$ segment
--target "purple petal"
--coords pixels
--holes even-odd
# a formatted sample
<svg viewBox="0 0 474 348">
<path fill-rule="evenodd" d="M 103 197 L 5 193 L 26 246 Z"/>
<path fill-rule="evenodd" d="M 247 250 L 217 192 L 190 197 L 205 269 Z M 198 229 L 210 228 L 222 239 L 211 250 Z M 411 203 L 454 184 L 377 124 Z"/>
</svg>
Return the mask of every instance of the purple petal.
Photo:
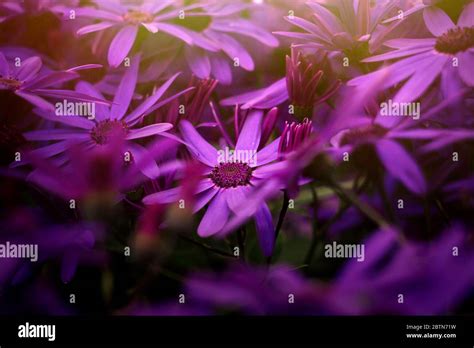
<svg viewBox="0 0 474 348">
<path fill-rule="evenodd" d="M 54 105 L 39 96 L 29 93 L 22 91 L 17 91 L 14 93 L 23 98 L 32 104 L 42 109 L 53 111 L 55 110 Z"/>
<path fill-rule="evenodd" d="M 128 146 L 129 146 L 133 157 L 134 157 L 134 162 L 138 167 L 141 172 L 150 179 L 154 179 L 160 176 L 160 171 L 157 164 L 155 160 L 149 151 L 144 147 L 140 145 L 130 142 Z"/>
<path fill-rule="evenodd" d="M 94 122 L 84 117 L 78 116 L 59 116 L 52 112 L 47 110 L 41 109 L 34 109 L 35 113 L 43 118 L 51 121 L 58 122 L 71 126 L 80 128 L 88 130 L 93 128 L 96 124 Z"/>
<path fill-rule="evenodd" d="M 449 30 L 455 27 L 455 25 L 446 13 L 437 7 L 434 6 L 427 8 L 423 11 L 423 15 L 425 23 L 430 32 L 435 36 L 440 36 Z"/>
<path fill-rule="evenodd" d="M 251 189 L 249 186 L 241 186 L 234 188 L 230 188 L 226 190 L 226 195 L 227 203 L 231 211 L 238 215 L 240 215 L 242 212 L 241 206 L 244 204 L 248 197 Z"/>
<path fill-rule="evenodd" d="M 248 116 L 239 135 L 235 150 L 239 150 L 252 151 L 257 150 L 260 141 L 261 133 L 261 127 L 263 115 L 262 111 L 252 111 Z"/>
<path fill-rule="evenodd" d="M 84 131 L 83 132 L 74 130 L 51 129 L 49 130 L 41 130 L 31 131 L 24 133 L 25 139 L 32 141 L 42 141 L 55 140 L 78 139 L 89 139 L 90 137 L 89 133 Z"/>
<path fill-rule="evenodd" d="M 102 22 L 100 23 L 94 24 L 85 26 L 81 28 L 76 32 L 79 36 L 98 31 L 104 30 L 114 25 L 114 23 L 106 22 Z"/>
<path fill-rule="evenodd" d="M 74 79 L 80 76 L 74 72 L 67 72 L 63 71 L 61 72 L 55 72 L 49 73 L 37 79 L 34 79 L 24 84 L 24 88 L 29 89 L 36 89 L 45 88 L 49 87 L 53 85 L 60 85 L 60 84 Z"/>
<path fill-rule="evenodd" d="M 160 99 L 177 77 L 181 73 L 176 73 L 163 84 L 153 95 L 148 98 L 139 106 L 125 118 L 126 123 L 131 123 L 136 120 L 140 117 L 150 112 L 153 105 Z"/>
<path fill-rule="evenodd" d="M 75 9 L 77 17 L 82 17 L 95 19 L 99 19 L 116 22 L 122 22 L 122 17 L 116 14 L 101 10 L 95 9 L 91 7 L 85 7 L 81 8 Z M 116 5 L 119 6 L 119 4 Z"/>
<path fill-rule="evenodd" d="M 208 166 L 213 167 L 217 164 L 218 154 L 217 150 L 211 145 L 200 135 L 189 121 L 183 120 L 180 124 L 180 130 L 182 135 L 184 139 L 188 144 L 188 148 L 193 155 L 200 161 Z"/>
<path fill-rule="evenodd" d="M 194 48 L 186 47 L 185 50 L 185 56 L 189 66 L 195 75 L 201 79 L 204 79 L 209 77 L 211 69 L 211 64 L 209 58 L 207 54 L 204 50 L 198 48 Z"/>
<path fill-rule="evenodd" d="M 223 20 L 214 20 L 210 29 L 233 34 L 238 34 L 250 37 L 258 41 L 267 46 L 272 47 L 278 47 L 278 40 L 272 35 L 266 31 L 259 27 L 254 24 L 248 20 L 240 18 L 241 19 L 233 19 L 231 25 L 227 19 Z"/>
<path fill-rule="evenodd" d="M 214 198 L 215 195 L 219 192 L 219 188 L 215 187 L 217 186 L 212 186 L 212 187 L 199 194 L 198 195 L 194 203 L 193 212 L 195 213 L 202 209 L 210 200 Z"/>
<path fill-rule="evenodd" d="M 259 151 L 257 152 L 256 156 L 256 160 L 257 166 L 261 166 L 276 160 L 278 157 L 278 149 L 280 141 L 280 137 L 279 137 L 273 141 L 268 145 L 263 148 Z"/>
<path fill-rule="evenodd" d="M 32 78 L 39 72 L 42 67 L 42 62 L 40 58 L 38 57 L 31 57 L 22 62 L 21 66 L 16 73 L 15 76 L 18 80 L 25 82 L 30 80 Z"/>
<path fill-rule="evenodd" d="M 199 236 L 203 237 L 207 237 L 213 235 L 217 233 L 223 228 L 227 221 L 229 217 L 229 209 L 226 200 L 226 190 L 220 190 L 211 202 L 198 227 L 197 231 Z"/>
<path fill-rule="evenodd" d="M 66 252 L 64 254 L 61 267 L 61 279 L 64 283 L 68 283 L 73 277 L 75 273 L 78 264 L 79 258 L 79 252 L 75 247 L 74 249 L 70 249 Z"/>
<path fill-rule="evenodd" d="M 471 4 L 466 5 L 458 20 L 458 26 L 461 27 L 470 27 L 474 26 L 474 3 L 469 3 Z"/>
<path fill-rule="evenodd" d="M 166 131 L 172 128 L 173 126 L 172 124 L 168 123 L 158 123 L 160 124 L 155 124 L 151 125 L 138 129 L 132 129 L 127 136 L 126 139 L 130 140 L 133 139 L 142 138 L 158 134 Z"/>
<path fill-rule="evenodd" d="M 271 214 L 269 209 L 266 203 L 263 203 L 257 210 L 254 218 L 255 220 L 258 239 L 260 246 L 265 256 L 268 257 L 272 254 L 274 248 L 275 240 L 275 229 L 273 223 Z"/>
<path fill-rule="evenodd" d="M 223 51 L 233 60 L 238 57 L 239 63 L 242 68 L 251 72 L 254 68 L 254 64 L 253 60 L 248 52 L 242 45 L 229 35 L 212 31 L 210 31 L 206 34 L 221 45 Z"/>
<path fill-rule="evenodd" d="M 120 83 L 115 95 L 113 102 L 114 103 L 111 108 L 110 115 L 112 119 L 122 119 L 126 112 L 129 106 L 133 96 L 137 79 L 140 59 L 139 56 L 135 56 L 132 60 L 130 66 L 126 68 L 126 71 Z"/>
<path fill-rule="evenodd" d="M 426 191 L 426 184 L 422 173 L 417 164 L 401 145 L 391 140 L 383 139 L 376 142 L 376 150 L 383 164 L 389 173 L 394 177 L 398 179 L 411 191 L 422 196 Z"/>
<path fill-rule="evenodd" d="M 150 32 L 154 34 L 158 32 L 159 29 L 158 28 L 156 25 L 156 23 L 139 23 L 142 25 Z"/>
<path fill-rule="evenodd" d="M 473 70 L 474 64 L 474 53 L 469 51 L 464 51 L 466 52 L 462 52 L 457 55 L 459 60 L 459 74 L 462 80 L 469 86 L 474 86 L 474 74 Z"/>
<path fill-rule="evenodd" d="M 156 27 L 161 31 L 165 32 L 185 42 L 189 45 L 193 44 L 192 38 L 188 35 L 186 31 L 182 30 L 179 26 L 171 25 L 173 24 L 161 23 L 155 23 Z"/>
<path fill-rule="evenodd" d="M 0 75 L 2 76 L 6 76 L 10 75 L 9 66 L 7 61 L 3 53 L 1 51 L 0 54 Z"/>
<path fill-rule="evenodd" d="M 165 190 L 145 196 L 142 201 L 143 201 L 143 203 L 148 205 L 155 204 L 163 204 L 176 202 L 180 199 L 182 190 L 180 186 L 176 188 L 172 188 L 172 189 Z"/>
<path fill-rule="evenodd" d="M 369 62 L 376 62 L 399 58 L 408 56 L 424 52 L 432 49 L 432 46 L 427 46 L 425 47 L 417 47 L 413 48 L 401 49 L 396 50 L 386 53 L 370 57 L 362 60 L 362 62 L 368 63 Z"/>
<path fill-rule="evenodd" d="M 35 89 L 30 91 L 46 97 L 70 100 L 89 102 L 94 103 L 98 103 L 108 105 L 111 103 L 109 101 L 103 100 L 74 91 L 67 90 L 45 89 Z"/>
<path fill-rule="evenodd" d="M 137 26 L 125 26 L 118 32 L 112 41 L 109 48 L 108 55 L 108 60 L 109 64 L 113 67 L 118 67 L 129 53 L 135 40 L 137 34 L 138 28 Z"/>
<path fill-rule="evenodd" d="M 76 91 L 85 95 L 89 95 L 95 98 L 105 100 L 104 96 L 93 86 L 89 83 L 84 81 L 80 81 L 76 86 Z M 110 109 L 108 106 L 99 104 L 97 103 L 95 107 L 96 109 L 96 120 L 101 121 L 110 118 Z"/>
<path fill-rule="evenodd" d="M 420 97 L 430 86 L 435 79 L 439 76 L 449 57 L 442 55 L 435 55 L 429 60 L 427 60 L 424 66 L 419 68 L 409 80 L 400 90 L 394 98 L 394 101 L 399 102 L 410 102 Z"/>
<path fill-rule="evenodd" d="M 217 55 L 213 55 L 215 56 L 211 56 L 211 68 L 213 76 L 218 80 L 220 84 L 229 85 L 232 81 L 232 74 L 231 69 L 228 62 L 223 58 Z"/>
</svg>

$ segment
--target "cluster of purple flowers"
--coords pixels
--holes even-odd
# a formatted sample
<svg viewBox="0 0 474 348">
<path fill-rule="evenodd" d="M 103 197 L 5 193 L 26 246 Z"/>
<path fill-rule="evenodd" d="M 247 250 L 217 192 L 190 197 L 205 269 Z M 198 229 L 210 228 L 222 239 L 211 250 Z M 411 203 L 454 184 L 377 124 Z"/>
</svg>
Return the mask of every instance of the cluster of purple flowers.
<svg viewBox="0 0 474 348">
<path fill-rule="evenodd" d="M 146 315 L 208 315 L 234 312 L 253 315 L 440 314 L 469 312 L 474 288 L 474 161 L 474 1 L 468 0 L 449 1 L 393 0 L 135 0 L 31 0 L 18 1 L 0 0 L 0 207 L 0 313 L 31 312 L 65 314 L 96 312 L 90 305 L 70 303 L 67 291 L 79 292 L 106 313 Z M 39 247 L 37 262 L 1 251 L 12 244 Z M 16 297 L 25 297 L 25 307 L 11 302 Z"/>
</svg>

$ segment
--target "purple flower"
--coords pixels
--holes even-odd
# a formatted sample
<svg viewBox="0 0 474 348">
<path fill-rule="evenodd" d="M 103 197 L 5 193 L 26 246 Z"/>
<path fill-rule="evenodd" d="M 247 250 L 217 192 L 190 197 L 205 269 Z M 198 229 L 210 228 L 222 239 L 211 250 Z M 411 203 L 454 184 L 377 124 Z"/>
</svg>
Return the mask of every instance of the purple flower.
<svg viewBox="0 0 474 348">
<path fill-rule="evenodd" d="M 92 224 L 82 223 L 63 225 L 56 224 L 46 225 L 34 212 L 27 209 L 19 209 L 11 212 L 10 218 L 3 222 L 6 228 L 0 239 L 1 243 L 20 244 L 28 244 L 37 245 L 37 260 L 32 262 L 30 259 L 12 258 L 8 258 L 3 261 L 0 270 L 0 286 L 20 283 L 29 277 L 37 264 L 42 264 L 50 260 L 60 259 L 61 269 L 60 276 L 63 282 L 69 282 L 72 278 L 78 265 L 81 260 L 85 261 L 92 251 L 97 237 L 100 231 L 96 226 Z"/>
<path fill-rule="evenodd" d="M 71 140 L 75 144 L 79 143 L 87 149 L 106 144 L 114 137 L 122 137 L 127 140 L 125 150 L 129 152 L 136 161 L 140 162 L 143 157 L 150 157 L 147 149 L 133 141 L 163 133 L 172 128 L 170 123 L 158 123 L 139 128 L 134 127 L 146 116 L 161 106 L 189 91 L 189 89 L 180 92 L 162 101 L 158 102 L 179 74 L 176 74 L 170 78 L 152 95 L 131 111 L 127 113 L 134 91 L 138 72 L 139 58 L 135 57 L 124 75 L 117 90 L 111 107 L 97 106 L 95 118 L 92 120 L 82 116 L 58 116 L 54 113 L 42 110 L 36 110 L 36 113 L 47 120 L 58 122 L 64 127 L 53 129 L 29 131 L 24 134 L 26 139 L 32 141 L 54 141 L 56 142 L 40 149 L 41 155 L 45 157 L 60 156 L 71 144 Z M 79 82 L 76 88 L 78 92 L 94 96 L 98 100 L 103 100 L 103 95 L 87 82 Z M 155 161 L 149 161 L 147 165 L 140 168 L 143 174 L 150 178 L 156 178 L 160 173 Z M 67 162 L 67 157 L 63 156 L 62 163 Z"/>
<path fill-rule="evenodd" d="M 381 22 L 396 9 L 397 0 L 377 1 L 373 7 L 368 0 L 353 1 L 349 0 L 337 0 L 324 6 L 316 2 L 308 2 L 307 4 L 313 12 L 312 22 L 296 16 L 285 17 L 286 20 L 304 30 L 304 32 L 274 32 L 278 34 L 304 42 L 300 46 L 318 48 L 328 51 L 342 53 L 347 57 L 358 61 L 378 49 L 388 35 L 399 26 L 401 22 L 394 22 L 387 26 L 380 26 Z"/>
<path fill-rule="evenodd" d="M 146 1 L 142 5 L 130 4 L 123 4 L 122 3 L 103 0 L 96 2 L 97 8 L 79 8 L 75 10 L 78 17 L 89 18 L 101 21 L 81 28 L 77 32 L 78 36 L 94 32 L 99 32 L 111 28 L 118 28 L 119 30 L 112 41 L 109 48 L 108 55 L 108 61 L 111 66 L 116 67 L 120 64 L 129 53 L 135 41 L 140 26 L 142 26 L 152 33 L 156 33 L 160 31 L 164 32 L 186 42 L 188 44 L 192 44 L 192 39 L 180 26 L 168 22 L 172 19 L 178 18 L 180 11 L 188 11 L 200 7 L 200 4 L 195 4 L 178 8 L 175 4 L 174 0 L 166 0 L 158 2 Z"/>
<path fill-rule="evenodd" d="M 49 110 L 54 110 L 54 106 L 42 97 L 58 99 L 67 99 L 105 104 L 109 104 L 105 100 L 75 91 L 49 88 L 79 77 L 76 71 L 84 69 L 95 68 L 100 67 L 100 65 L 92 64 L 80 66 L 63 71 L 44 73 L 40 73 L 43 65 L 41 58 L 37 56 L 28 58 L 23 61 L 19 58 L 9 64 L 4 54 L 0 51 L 0 90 L 9 90 L 30 103 L 42 109 Z"/>
<path fill-rule="evenodd" d="M 383 82 L 383 88 L 388 88 L 407 80 L 393 98 L 395 102 L 408 102 L 418 99 L 431 87 L 438 77 L 441 77 L 442 90 L 446 96 L 452 91 L 452 87 L 459 89 L 462 82 L 469 87 L 474 86 L 474 79 L 471 68 L 474 64 L 474 4 L 467 5 L 455 25 L 447 14 L 437 7 L 429 8 L 423 11 L 424 22 L 434 38 L 416 39 L 398 39 L 387 41 L 385 45 L 396 50 L 365 59 L 364 62 L 378 62 L 402 58 L 398 61 L 387 67 L 363 76 L 358 77 L 350 81 L 348 85 L 363 85 L 369 80 L 381 75 L 389 73 L 389 77 Z"/>
<path fill-rule="evenodd" d="M 193 211 L 199 211 L 209 202 L 209 206 L 200 223 L 197 231 L 200 236 L 205 237 L 219 234 L 225 227 L 232 215 L 241 215 L 242 211 L 238 209 L 261 183 L 271 176 L 274 169 L 278 164 L 269 164 L 278 159 L 278 147 L 280 139 L 275 140 L 258 152 L 262 129 L 262 112 L 254 111 L 249 114 L 238 137 L 234 153 L 230 154 L 225 150 L 218 151 L 199 134 L 189 121 L 183 120 L 180 125 L 180 131 L 187 146 L 194 158 L 206 165 L 205 176 L 199 183 L 196 190 L 197 198 Z M 255 211 L 254 218 L 261 248 L 266 256 L 270 255 L 273 249 L 275 236 L 272 218 L 268 205 L 264 202 Z M 180 201 L 180 188 L 175 188 L 146 196 L 143 201 L 145 204 L 168 203 Z"/>
</svg>

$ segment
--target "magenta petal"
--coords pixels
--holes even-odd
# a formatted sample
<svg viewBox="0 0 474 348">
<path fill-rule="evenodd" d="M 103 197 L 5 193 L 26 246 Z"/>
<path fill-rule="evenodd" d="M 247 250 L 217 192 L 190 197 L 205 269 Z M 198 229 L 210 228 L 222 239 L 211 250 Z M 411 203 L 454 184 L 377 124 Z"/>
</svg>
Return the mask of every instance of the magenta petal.
<svg viewBox="0 0 474 348">
<path fill-rule="evenodd" d="M 441 36 L 442 34 L 455 27 L 455 25 L 447 14 L 443 11 L 437 7 L 434 6 L 424 9 L 423 14 L 424 20 L 427 27 L 431 33 L 435 36 Z"/>
<path fill-rule="evenodd" d="M 180 130 L 190 152 L 193 153 L 196 159 L 212 167 L 213 167 L 217 164 L 218 154 L 217 150 L 211 145 L 199 134 L 191 123 L 187 120 L 183 120 L 180 124 Z"/>
<path fill-rule="evenodd" d="M 269 209 L 266 203 L 263 203 L 257 210 L 254 217 L 255 221 L 258 240 L 261 248 L 265 256 L 268 257 L 272 254 L 274 248 L 275 242 L 275 229 L 273 223 L 271 214 Z"/>
<path fill-rule="evenodd" d="M 31 57 L 22 62 L 20 67 L 16 73 L 15 76 L 18 80 L 23 81 L 25 82 L 30 80 L 32 78 L 39 72 L 42 67 L 42 62 L 40 58 L 38 57 Z"/>
<path fill-rule="evenodd" d="M 129 106 L 132 99 L 136 84 L 137 80 L 140 58 L 141 57 L 137 56 L 132 59 L 130 67 L 126 67 L 126 71 L 120 83 L 115 95 L 113 102 L 114 103 L 111 107 L 110 115 L 112 119 L 122 119 L 126 112 Z"/>
<path fill-rule="evenodd" d="M 172 128 L 173 126 L 172 124 L 168 123 L 158 123 L 160 124 L 155 124 L 143 127 L 144 128 L 130 130 L 130 131 L 126 138 L 127 140 L 133 139 L 142 138 L 158 134 L 166 131 Z"/>
<path fill-rule="evenodd" d="M 125 26 L 118 32 L 112 41 L 109 48 L 108 55 L 108 60 L 109 64 L 113 67 L 118 67 L 122 62 L 130 51 L 131 48 L 135 40 L 138 29 L 138 26 Z"/>
<path fill-rule="evenodd" d="M 414 160 L 402 146 L 391 140 L 383 139 L 376 142 L 376 150 L 384 166 L 391 175 L 402 182 L 410 191 L 421 195 L 426 192 L 426 185 L 425 180 L 421 171 L 417 164 Z"/>
<path fill-rule="evenodd" d="M 217 233 L 223 228 L 227 221 L 229 217 L 229 209 L 226 200 L 226 190 L 220 190 L 211 202 L 198 227 L 197 231 L 199 236 L 203 237 L 207 237 L 213 235 Z"/>
<path fill-rule="evenodd" d="M 236 150 L 252 151 L 257 150 L 260 142 L 261 132 L 261 127 L 263 115 L 263 111 L 252 111 L 248 116 L 243 126 L 238 139 L 235 149 Z"/>
</svg>

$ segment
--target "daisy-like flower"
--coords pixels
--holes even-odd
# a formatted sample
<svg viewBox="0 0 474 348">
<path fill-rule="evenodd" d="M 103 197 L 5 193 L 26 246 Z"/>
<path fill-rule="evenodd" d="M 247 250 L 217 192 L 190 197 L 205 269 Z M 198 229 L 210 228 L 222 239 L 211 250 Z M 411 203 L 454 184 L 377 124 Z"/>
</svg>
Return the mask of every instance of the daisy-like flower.
<svg viewBox="0 0 474 348">
<path fill-rule="evenodd" d="M 97 8 L 90 7 L 86 8 L 79 8 L 75 10 L 77 17 L 88 18 L 99 20 L 99 22 L 82 27 L 77 32 L 78 35 L 84 35 L 90 33 L 103 31 L 107 29 L 114 28 L 119 29 L 111 42 L 108 53 L 108 61 L 110 65 L 115 67 L 119 65 L 129 53 L 136 39 L 139 27 L 142 26 L 152 33 L 163 32 L 168 34 L 185 42 L 190 45 L 192 44 L 192 39 L 181 27 L 170 22 L 171 20 L 179 18 L 179 14 L 202 6 L 197 4 L 181 7 L 177 7 L 174 0 L 152 1 L 146 1 L 140 5 L 131 3 L 123 4 L 116 2 L 104 0 L 96 1 Z"/>
<path fill-rule="evenodd" d="M 458 20 L 456 26 L 447 14 L 437 7 L 431 7 L 424 10 L 423 14 L 425 24 L 435 38 L 417 39 L 398 39 L 387 41 L 385 45 L 396 50 L 365 59 L 364 62 L 378 62 L 402 58 L 398 62 L 372 73 L 350 80 L 348 85 L 363 85 L 375 77 L 389 72 L 390 76 L 383 83 L 382 88 L 389 88 L 403 81 L 407 80 L 394 97 L 394 102 L 409 102 L 415 100 L 423 95 L 439 76 L 441 79 L 442 91 L 447 95 L 450 86 L 459 86 L 463 83 L 470 87 L 474 86 L 474 75 L 471 70 L 474 65 L 474 2 L 466 6 Z"/>
<path fill-rule="evenodd" d="M 54 106 L 44 98 L 64 99 L 109 104 L 103 99 L 91 96 L 81 92 L 59 89 L 54 89 L 50 87 L 75 79 L 79 77 L 78 70 L 101 67 L 100 65 L 92 64 L 80 66 L 63 71 L 59 71 L 46 73 L 41 72 L 43 64 L 41 58 L 37 56 L 30 57 L 22 61 L 18 58 L 18 61 L 12 62 L 8 62 L 4 54 L 0 51 L 0 90 L 8 90 L 32 104 L 40 108 L 50 110 L 54 110 Z"/>
<path fill-rule="evenodd" d="M 399 26 L 401 22 L 394 22 L 387 26 L 380 26 L 382 20 L 386 19 L 389 14 L 396 9 L 397 0 L 379 1 L 372 7 L 370 0 L 353 1 L 349 0 L 337 0 L 324 6 L 314 1 L 306 2 L 313 12 L 312 22 L 296 16 L 285 17 L 286 20 L 304 30 L 304 32 L 274 32 L 277 34 L 303 41 L 303 46 L 321 48 L 327 51 L 343 53 L 348 57 L 359 61 L 380 47 L 386 36 Z M 330 8 L 334 5 L 334 13 Z"/>
<path fill-rule="evenodd" d="M 186 144 L 193 157 L 204 164 L 206 168 L 203 172 L 204 176 L 197 186 L 196 191 L 197 198 L 193 210 L 197 212 L 209 203 L 208 208 L 199 225 L 197 232 L 202 237 L 207 237 L 219 234 L 225 227 L 232 215 L 239 215 L 243 212 L 237 208 L 244 204 L 249 195 L 272 174 L 272 170 L 277 163 L 270 163 L 278 159 L 278 152 L 279 138 L 275 140 L 257 152 L 260 143 L 262 122 L 262 112 L 254 111 L 249 114 L 239 134 L 234 153 L 228 158 L 222 158 L 224 151 L 219 151 L 205 140 L 196 130 L 189 121 L 183 120 L 180 124 L 181 133 Z M 266 203 L 262 202 L 253 215 L 260 245 L 266 257 L 271 255 L 275 240 L 273 223 L 270 211 Z M 146 204 L 164 204 L 180 201 L 181 188 L 174 188 L 146 196 L 142 201 Z M 242 159 L 248 155 L 247 160 Z"/>
<path fill-rule="evenodd" d="M 152 95 L 131 111 L 127 113 L 134 91 L 138 73 L 139 57 L 135 57 L 123 77 L 117 90 L 111 107 L 97 105 L 95 118 L 91 120 L 81 116 L 58 116 L 54 113 L 42 110 L 35 110 L 39 115 L 48 120 L 55 121 L 70 127 L 64 128 L 30 131 L 24 134 L 26 139 L 32 141 L 57 141 L 41 149 L 41 153 L 45 157 L 57 156 L 63 153 L 73 141 L 83 144 L 85 149 L 106 144 L 113 138 L 119 136 L 123 137 L 127 140 L 125 148 L 138 162 L 143 157 L 149 155 L 145 147 L 133 142 L 134 140 L 156 135 L 171 129 L 172 125 L 168 123 L 158 123 L 139 128 L 134 128 L 145 116 L 191 89 L 186 89 L 162 101 L 158 102 L 179 74 L 176 74 L 170 78 Z M 80 92 L 89 94 L 99 99 L 103 99 L 103 95 L 87 82 L 79 82 L 76 89 Z M 160 175 L 156 163 L 151 161 L 148 165 L 140 168 L 143 174 L 152 179 Z M 66 161 L 65 155 L 61 160 Z"/>
</svg>

